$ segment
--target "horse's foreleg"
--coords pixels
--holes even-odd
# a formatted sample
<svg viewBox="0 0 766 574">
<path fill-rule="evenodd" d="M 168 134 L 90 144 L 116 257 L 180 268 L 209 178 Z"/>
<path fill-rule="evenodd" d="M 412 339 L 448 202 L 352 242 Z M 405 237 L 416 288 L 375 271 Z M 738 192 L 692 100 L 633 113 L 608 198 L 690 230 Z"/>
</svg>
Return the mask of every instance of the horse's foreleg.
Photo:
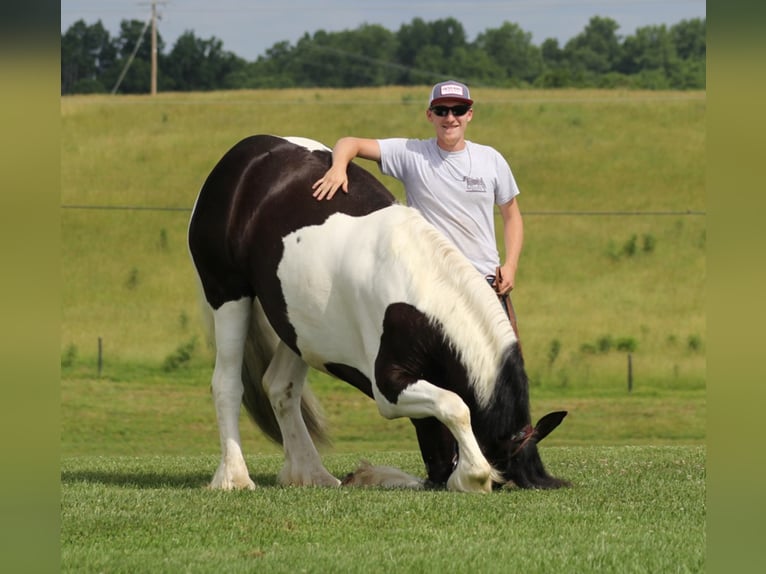
<svg viewBox="0 0 766 574">
<path fill-rule="evenodd" d="M 256 486 L 250 478 L 242 452 L 238 422 L 240 411 L 243 389 L 241 374 L 244 347 L 252 301 L 248 298 L 227 302 L 213 312 L 215 328 L 216 357 L 212 383 L 212 388 L 219 430 L 222 454 L 219 466 L 211 482 L 209 487 L 228 490 L 243 488 L 252 489 Z"/>
<path fill-rule="evenodd" d="M 447 489 L 468 492 L 490 492 L 493 479 L 497 479 L 497 474 L 482 453 L 471 427 L 470 412 L 468 407 L 458 395 L 450 391 L 442 389 L 424 380 L 419 380 L 403 389 L 394 405 L 376 394 L 376 401 L 382 415 L 388 418 L 395 418 L 405 416 L 415 419 L 434 417 L 444 424 L 458 443 L 459 453 L 457 465 L 447 481 Z"/>
<path fill-rule="evenodd" d="M 418 442 L 423 460 L 425 464 L 428 481 L 433 485 L 445 485 L 457 462 L 457 443 L 448 429 L 436 418 L 430 417 L 422 419 L 410 419 L 416 430 Z"/>
<path fill-rule="evenodd" d="M 308 431 L 301 413 L 301 397 L 308 368 L 305 362 L 284 343 L 280 341 L 272 360 L 264 375 L 263 382 L 280 428 L 285 455 L 285 464 L 279 475 L 279 483 L 287 485 L 309 485 L 338 486 L 341 482 L 326 470 L 322 464 L 321 459 Z"/>
</svg>

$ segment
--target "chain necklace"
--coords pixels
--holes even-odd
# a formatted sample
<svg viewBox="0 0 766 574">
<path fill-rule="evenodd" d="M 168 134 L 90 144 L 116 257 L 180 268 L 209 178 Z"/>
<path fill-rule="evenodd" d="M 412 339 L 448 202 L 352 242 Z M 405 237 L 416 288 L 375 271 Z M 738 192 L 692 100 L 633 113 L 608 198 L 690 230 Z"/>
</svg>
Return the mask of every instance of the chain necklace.
<svg viewBox="0 0 766 574">
<path fill-rule="evenodd" d="M 468 143 L 466 141 L 465 149 L 467 153 L 469 162 L 468 176 L 459 176 L 459 172 L 456 177 L 457 171 L 448 160 L 449 158 L 450 152 L 448 152 L 446 157 L 442 155 L 441 149 L 437 142 L 435 143 L 437 152 L 443 163 L 446 167 L 449 174 L 455 181 L 464 181 L 470 177 L 472 172 L 472 159 Z"/>
</svg>

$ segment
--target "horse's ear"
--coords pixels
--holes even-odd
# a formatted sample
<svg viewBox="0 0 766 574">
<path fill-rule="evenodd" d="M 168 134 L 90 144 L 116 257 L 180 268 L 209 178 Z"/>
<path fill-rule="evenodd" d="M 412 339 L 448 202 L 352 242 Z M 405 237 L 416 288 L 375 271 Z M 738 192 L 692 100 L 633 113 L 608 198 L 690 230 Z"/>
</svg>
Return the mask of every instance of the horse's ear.
<svg viewBox="0 0 766 574">
<path fill-rule="evenodd" d="M 534 429 L 536 442 L 540 442 L 562 422 L 568 411 L 558 411 L 556 412 L 548 413 L 538 421 Z"/>
</svg>

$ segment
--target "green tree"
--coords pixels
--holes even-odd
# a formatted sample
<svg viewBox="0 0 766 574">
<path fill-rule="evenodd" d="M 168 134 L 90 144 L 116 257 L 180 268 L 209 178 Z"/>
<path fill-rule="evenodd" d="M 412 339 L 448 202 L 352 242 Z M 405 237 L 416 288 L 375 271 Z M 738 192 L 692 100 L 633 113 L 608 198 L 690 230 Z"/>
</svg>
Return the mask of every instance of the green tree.
<svg viewBox="0 0 766 574">
<path fill-rule="evenodd" d="M 624 41 L 622 59 L 619 67 L 621 72 L 629 74 L 639 74 L 644 71 L 661 72 L 666 78 L 670 78 L 679 71 L 679 61 L 671 35 L 665 25 L 649 26 L 637 29 L 635 35 L 629 37 Z"/>
<path fill-rule="evenodd" d="M 504 82 L 517 85 L 533 82 L 542 71 L 543 67 L 543 62 L 541 50 L 532 44 L 530 32 L 524 32 L 516 23 L 504 22 L 500 28 L 486 30 L 476 38 L 476 46 L 487 54 L 491 61 L 495 63 L 503 72 L 508 81 Z"/>
<path fill-rule="evenodd" d="M 286 72 L 289 63 L 292 57 L 293 48 L 287 40 L 276 43 L 254 62 L 246 64 L 244 68 L 230 77 L 233 87 L 254 89 L 261 88 L 283 88 L 295 86 L 291 75 Z"/>
<path fill-rule="evenodd" d="M 244 60 L 223 49 L 223 43 L 215 37 L 206 40 L 196 37 L 192 31 L 186 31 L 178 39 L 169 54 L 163 61 L 161 69 L 164 80 L 161 84 L 165 89 L 174 89 L 180 91 L 190 91 L 195 90 L 204 91 L 232 87 L 235 82 L 231 75 L 238 72 L 246 65 Z"/>
<path fill-rule="evenodd" d="M 113 45 L 109 33 L 104 27 L 100 20 L 92 25 L 88 25 L 81 19 L 68 28 L 61 38 L 61 94 L 103 92 L 107 89 L 102 80 L 104 73 L 115 66 L 116 49 Z"/>
<path fill-rule="evenodd" d="M 584 76 L 604 74 L 614 70 L 621 58 L 621 44 L 616 32 L 620 26 L 615 20 L 594 16 L 590 20 L 584 31 L 567 42 L 564 49 L 566 61 L 574 71 L 581 72 Z"/>
<path fill-rule="evenodd" d="M 125 66 L 131 62 L 118 88 L 119 93 L 146 93 L 150 92 L 151 76 L 151 43 L 148 30 L 144 22 L 137 20 L 123 20 L 120 24 L 120 33 L 114 41 L 114 45 L 118 54 L 116 66 L 104 75 L 105 83 L 110 90 L 114 87 Z M 164 50 L 164 42 L 159 31 L 157 37 L 157 45 L 158 61 L 162 59 Z M 138 44 L 138 47 L 134 59 L 130 62 L 130 57 Z"/>
<path fill-rule="evenodd" d="M 705 60 L 706 56 L 706 19 L 692 19 L 682 21 L 670 28 L 670 34 L 676 50 L 678 57 L 683 60 Z"/>
<path fill-rule="evenodd" d="M 548 88 L 559 88 L 569 86 L 572 80 L 569 68 L 565 58 L 566 56 L 564 50 L 560 48 L 558 40 L 554 38 L 547 38 L 542 44 L 540 49 L 543 65 L 543 70 L 537 77 L 534 82 L 537 87 Z"/>
<path fill-rule="evenodd" d="M 402 67 L 397 83 L 407 85 L 428 83 L 447 73 L 451 66 L 450 61 L 454 56 L 464 54 L 468 46 L 465 31 L 461 23 L 452 17 L 431 22 L 426 22 L 420 18 L 414 18 L 411 23 L 402 25 L 396 34 L 397 46 L 396 55 L 397 61 Z"/>
<path fill-rule="evenodd" d="M 320 31 L 305 46 L 310 49 L 310 68 L 308 72 L 310 78 L 319 85 L 330 85 L 344 87 L 385 85 L 394 82 L 399 70 L 392 66 L 396 48 L 396 41 L 393 33 L 378 25 L 369 25 L 365 24 L 356 29 L 332 33 Z"/>
</svg>

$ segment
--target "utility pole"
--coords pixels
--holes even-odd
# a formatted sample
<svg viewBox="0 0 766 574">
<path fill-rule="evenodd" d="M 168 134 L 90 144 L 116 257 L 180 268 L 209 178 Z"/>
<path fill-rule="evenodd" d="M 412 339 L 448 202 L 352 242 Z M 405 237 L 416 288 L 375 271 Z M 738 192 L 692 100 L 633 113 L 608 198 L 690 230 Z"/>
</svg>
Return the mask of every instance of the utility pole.
<svg viewBox="0 0 766 574">
<path fill-rule="evenodd" d="M 152 19 L 151 42 L 151 95 L 156 95 L 157 91 L 157 27 L 156 22 L 157 18 L 156 7 L 156 2 L 152 1 Z"/>
<path fill-rule="evenodd" d="M 157 91 L 157 71 L 158 67 L 157 62 L 157 54 L 158 50 L 157 45 L 157 21 L 162 16 L 157 14 L 157 4 L 165 4 L 168 2 L 161 0 L 153 0 L 150 2 L 151 8 L 151 95 L 156 95 Z M 140 4 L 147 4 L 146 1 Z"/>
</svg>

